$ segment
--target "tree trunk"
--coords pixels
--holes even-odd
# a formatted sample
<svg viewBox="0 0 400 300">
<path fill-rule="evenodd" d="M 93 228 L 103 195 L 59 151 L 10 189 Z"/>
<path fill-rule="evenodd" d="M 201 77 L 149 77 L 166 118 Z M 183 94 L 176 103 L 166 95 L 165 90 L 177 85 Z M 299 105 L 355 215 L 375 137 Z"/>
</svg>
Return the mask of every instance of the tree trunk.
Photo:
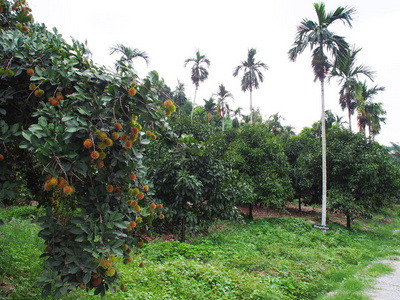
<svg viewBox="0 0 400 300">
<path fill-rule="evenodd" d="M 196 85 L 196 87 L 193 101 L 192 105 L 191 118 L 191 122 L 193 118 L 193 113 L 195 105 L 196 96 L 198 88 L 198 85 Z"/>
<path fill-rule="evenodd" d="M 181 235 L 180 242 L 183 243 L 185 242 L 185 218 L 182 218 L 181 221 Z"/>
<path fill-rule="evenodd" d="M 224 115 L 222 118 L 222 131 L 224 131 Z"/>
<path fill-rule="evenodd" d="M 253 203 L 249 203 L 249 218 L 252 219 L 253 219 L 253 211 L 252 213 L 253 209 Z"/>
<path fill-rule="evenodd" d="M 250 85 L 250 123 L 253 124 L 253 120 L 252 109 L 252 88 Z"/>
<path fill-rule="evenodd" d="M 351 125 L 351 114 L 350 101 L 347 101 L 348 114 L 349 122 L 349 131 L 352 132 Z"/>
<path fill-rule="evenodd" d="M 327 181 L 326 158 L 326 143 L 325 120 L 325 110 L 324 87 L 324 78 L 323 78 L 319 81 L 321 81 L 321 104 L 322 108 L 321 123 L 321 128 L 322 134 L 321 132 L 322 140 L 322 209 L 321 224 L 325 226 L 326 224 L 326 216 L 327 194 Z"/>
<path fill-rule="evenodd" d="M 302 211 L 301 204 L 301 199 L 300 196 L 298 200 L 299 200 L 299 204 L 298 209 L 300 213 Z"/>
<path fill-rule="evenodd" d="M 350 229 L 351 227 L 351 216 L 349 215 L 346 216 L 347 222 L 347 228 Z"/>
</svg>

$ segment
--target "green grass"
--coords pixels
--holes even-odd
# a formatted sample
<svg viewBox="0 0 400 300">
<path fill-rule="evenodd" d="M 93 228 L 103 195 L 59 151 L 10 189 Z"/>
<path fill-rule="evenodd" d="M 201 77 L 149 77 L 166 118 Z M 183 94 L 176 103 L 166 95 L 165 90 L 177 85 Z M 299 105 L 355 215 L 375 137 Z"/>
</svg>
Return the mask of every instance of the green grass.
<svg viewBox="0 0 400 300">
<path fill-rule="evenodd" d="M 367 299 L 361 292 L 372 284 L 372 278 L 391 271 L 389 267 L 380 263 L 370 264 L 376 260 L 398 254 L 400 249 L 400 235 L 392 232 L 400 226 L 399 207 L 394 211 L 384 211 L 372 220 L 365 220 L 356 223 L 351 231 L 337 224 L 329 224 L 334 228 L 324 234 L 305 221 L 294 218 L 274 218 L 250 221 L 244 224 L 219 223 L 209 236 L 194 238 L 185 244 L 174 241 L 166 242 L 156 241 L 146 245 L 130 264 L 125 265 L 120 261 L 118 267 L 120 271 L 120 281 L 125 284 L 126 290 L 107 295 L 106 299 L 358 299 Z M 0 298 L 11 299 L 39 299 L 40 291 L 35 287 L 37 275 L 42 271 L 39 256 L 43 245 L 37 235 L 38 227 L 29 221 L 13 221 L 0 227 L 0 244 L 4 251 L 0 255 L 0 282 L 6 282 L 0 286 Z M 81 290 L 77 290 L 62 299 L 99 299 Z M 3 285 L 13 288 L 13 291 L 3 292 Z M 325 296 L 332 290 L 337 293 L 330 297 Z M 139 267 L 140 262 L 144 262 L 144 267 Z M 21 249 L 22 244 L 26 245 L 26 249 Z M 17 271 L 23 266 L 25 271 Z"/>
</svg>

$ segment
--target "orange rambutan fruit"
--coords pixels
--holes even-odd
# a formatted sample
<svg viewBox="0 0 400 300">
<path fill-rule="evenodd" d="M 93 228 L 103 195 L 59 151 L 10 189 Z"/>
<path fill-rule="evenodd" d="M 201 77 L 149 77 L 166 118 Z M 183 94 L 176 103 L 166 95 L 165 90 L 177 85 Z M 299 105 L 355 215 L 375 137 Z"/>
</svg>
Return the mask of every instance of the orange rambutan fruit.
<svg viewBox="0 0 400 300">
<path fill-rule="evenodd" d="M 134 208 L 136 212 L 140 212 L 141 208 L 139 205 L 136 205 Z"/>
<path fill-rule="evenodd" d="M 140 192 L 139 193 L 137 196 L 139 200 L 142 200 L 144 197 L 144 193 Z"/>
<path fill-rule="evenodd" d="M 106 146 L 110 147 L 114 144 L 113 143 L 112 139 L 108 138 L 104 140 L 106 141 L 105 142 Z"/>
<path fill-rule="evenodd" d="M 106 189 L 108 193 L 109 191 L 109 193 L 113 192 L 114 189 L 112 185 L 107 185 Z"/>
<path fill-rule="evenodd" d="M 172 100 L 169 99 L 165 101 L 164 104 L 165 107 L 168 108 L 173 105 L 173 104 Z"/>
<path fill-rule="evenodd" d="M 105 140 L 107 139 L 107 134 L 104 132 L 100 132 L 99 134 L 99 138 L 104 141 Z"/>
<path fill-rule="evenodd" d="M 131 87 L 128 91 L 129 95 L 134 96 L 136 93 L 137 92 L 135 88 Z"/>
<path fill-rule="evenodd" d="M 146 184 L 143 188 L 143 191 L 146 192 L 147 192 L 149 188 Z"/>
<path fill-rule="evenodd" d="M 31 68 L 30 67 L 27 71 L 27 74 L 30 76 L 34 75 L 34 70 Z"/>
<path fill-rule="evenodd" d="M 100 152 L 99 155 L 99 159 L 104 160 L 106 156 L 106 153 L 104 152 Z"/>
<path fill-rule="evenodd" d="M 164 214 L 160 214 L 159 217 L 160 219 L 164 219 L 165 218 Z"/>
<path fill-rule="evenodd" d="M 118 131 L 122 129 L 122 127 L 121 123 L 116 123 L 115 125 L 115 129 Z"/>
<path fill-rule="evenodd" d="M 98 160 L 96 163 L 96 166 L 100 169 L 104 167 L 104 162 L 102 160 Z"/>
<path fill-rule="evenodd" d="M 158 209 L 162 209 L 163 207 L 163 205 L 162 204 L 158 204 L 157 207 Z"/>
<path fill-rule="evenodd" d="M 122 134 L 120 137 L 121 142 L 122 141 L 125 141 L 127 139 L 127 135 L 126 134 Z"/>
<path fill-rule="evenodd" d="M 135 136 L 136 135 L 139 133 L 139 129 L 135 127 L 132 128 L 132 132 Z"/>
<path fill-rule="evenodd" d="M 136 174 L 132 172 L 130 174 L 130 178 L 131 180 L 135 180 L 136 178 Z"/>
<path fill-rule="evenodd" d="M 131 221 L 130 224 L 132 228 L 136 227 L 136 222 L 135 221 Z"/>
<path fill-rule="evenodd" d="M 63 188 L 64 195 L 65 194 L 69 195 L 72 194 L 74 192 L 74 188 L 71 186 L 67 186 Z"/>
<path fill-rule="evenodd" d="M 85 148 L 89 148 L 92 147 L 92 141 L 90 139 L 86 139 L 83 143 L 83 144 Z"/>
<path fill-rule="evenodd" d="M 100 155 L 98 151 L 93 151 L 90 156 L 91 156 L 92 159 L 98 159 Z"/>
<path fill-rule="evenodd" d="M 153 209 L 157 208 L 156 207 L 156 204 L 154 203 L 153 203 L 149 206 Z"/>
<path fill-rule="evenodd" d="M 112 135 L 111 134 L 113 140 L 117 140 L 119 137 L 119 133 L 115 132 L 113 132 Z"/>
<path fill-rule="evenodd" d="M 125 144 L 125 148 L 130 149 L 132 148 L 132 142 L 130 141 L 126 141 Z"/>
</svg>

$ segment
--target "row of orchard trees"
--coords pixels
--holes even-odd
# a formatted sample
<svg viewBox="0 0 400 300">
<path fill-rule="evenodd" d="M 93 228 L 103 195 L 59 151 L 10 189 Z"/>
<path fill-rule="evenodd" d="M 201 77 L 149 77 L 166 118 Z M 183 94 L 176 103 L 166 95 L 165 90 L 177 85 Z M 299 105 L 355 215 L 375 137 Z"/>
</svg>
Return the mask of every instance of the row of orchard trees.
<svg viewBox="0 0 400 300">
<path fill-rule="evenodd" d="M 0 189 L 2 201 L 9 201 L 23 192 L 47 208 L 46 215 L 39 220 L 43 229 L 40 234 L 44 241 L 45 270 L 40 277 L 44 297 L 53 290 L 57 297 L 79 287 L 104 295 L 107 290 L 115 291 L 120 283 L 115 263 L 118 256 L 128 264 L 134 249 L 142 247 L 151 224 L 162 230 L 165 225 L 178 227 L 183 241 L 187 230 L 200 231 L 217 218 L 236 219 L 240 217 L 235 205 L 256 203 L 273 208 L 283 208 L 288 201 L 298 197 L 306 204 L 319 203 L 321 196 L 321 155 L 319 123 L 290 138 L 279 124 L 279 115 L 275 115 L 267 123 L 239 124 L 222 133 L 190 116 L 182 113 L 185 93 L 174 93 L 174 102 L 170 100 L 170 91 L 155 71 L 143 80 L 137 77 L 128 59 L 118 59 L 116 73 L 93 64 L 84 45 L 75 40 L 69 46 L 56 31 L 50 32 L 42 25 L 34 24 L 27 4 L 23 1 L 1 1 L 0 66 Z M 371 140 L 333 125 L 328 131 L 328 149 L 329 207 L 344 212 L 350 219 L 391 203 L 399 188 L 399 173 L 386 150 Z M 228 96 L 222 87 L 219 97 Z"/>
</svg>

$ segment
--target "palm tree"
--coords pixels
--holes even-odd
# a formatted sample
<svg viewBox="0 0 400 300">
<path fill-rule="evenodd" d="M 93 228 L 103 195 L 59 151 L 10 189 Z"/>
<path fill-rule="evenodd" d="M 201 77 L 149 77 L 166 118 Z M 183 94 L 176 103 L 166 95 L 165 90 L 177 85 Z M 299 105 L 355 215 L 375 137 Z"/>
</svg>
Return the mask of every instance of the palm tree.
<svg viewBox="0 0 400 300">
<path fill-rule="evenodd" d="M 145 60 L 147 66 L 149 62 L 149 58 L 146 52 L 138 50 L 137 48 L 132 48 L 125 46 L 122 44 L 118 44 L 110 48 L 110 55 L 112 55 L 116 53 L 121 55 L 121 56 L 120 60 L 116 62 L 115 66 L 117 71 L 119 71 L 121 67 L 121 62 L 122 64 L 126 63 L 130 66 L 133 67 L 133 61 L 134 59 L 139 57 Z"/>
<path fill-rule="evenodd" d="M 349 49 L 346 54 L 343 61 L 336 61 L 330 74 L 330 78 L 334 77 L 338 77 L 338 82 L 341 87 L 339 94 L 340 94 L 339 102 L 341 106 L 342 110 L 348 109 L 348 118 L 349 130 L 351 133 L 351 116 L 354 112 L 357 106 L 357 103 L 355 95 L 355 90 L 359 80 L 359 75 L 364 75 L 372 80 L 373 78 L 373 73 L 367 66 L 363 65 L 355 66 L 356 60 L 356 56 L 361 50 L 361 48 L 355 49 L 353 46 L 353 49 Z"/>
<path fill-rule="evenodd" d="M 193 117 L 193 112 L 195 104 L 196 96 L 197 92 L 200 82 L 201 82 L 205 81 L 208 77 L 208 72 L 207 68 L 210 66 L 210 62 L 208 58 L 204 55 L 201 55 L 199 49 L 196 53 L 196 57 L 192 58 L 189 58 L 185 60 L 184 65 L 186 67 L 188 63 L 193 63 L 192 67 L 191 78 L 192 81 L 195 86 L 195 94 L 194 94 L 192 110 L 191 115 L 191 120 Z"/>
<path fill-rule="evenodd" d="M 253 48 L 248 50 L 248 55 L 246 61 L 242 61 L 240 65 L 236 67 L 233 73 L 234 77 L 238 76 L 239 72 L 243 69 L 244 73 L 241 82 L 241 88 L 243 92 L 250 91 L 250 122 L 253 123 L 252 92 L 253 88 L 258 89 L 259 87 L 259 83 L 264 81 L 264 77 L 260 69 L 268 70 L 268 66 L 264 63 L 260 61 L 256 62 L 255 59 L 256 49 Z"/>
<path fill-rule="evenodd" d="M 174 102 L 178 105 L 179 109 L 179 117 L 180 115 L 181 107 L 186 103 L 187 99 L 185 92 L 185 85 L 178 80 L 178 83 L 173 93 L 173 98 Z"/>
<path fill-rule="evenodd" d="M 217 109 L 219 113 L 219 115 L 222 120 L 222 131 L 224 131 L 224 119 L 226 115 L 229 115 L 230 110 L 228 105 L 226 101 L 227 97 L 233 99 L 233 95 L 228 91 L 226 89 L 224 85 L 220 84 L 217 92 L 214 94 L 217 98 Z"/>
<path fill-rule="evenodd" d="M 234 119 L 232 120 L 232 124 L 233 128 L 238 128 L 239 126 L 239 121 L 238 116 L 239 118 L 242 114 L 241 113 L 242 108 L 240 107 L 237 108 L 237 109 L 233 111 L 233 115 Z"/>
<path fill-rule="evenodd" d="M 276 136 L 283 131 L 283 127 L 280 121 L 285 119 L 278 113 L 274 113 L 276 114 L 271 115 L 265 123 L 266 123 L 268 130 L 274 134 Z"/>
<path fill-rule="evenodd" d="M 365 81 L 364 83 L 359 83 L 356 96 L 357 96 L 357 106 L 358 114 L 357 118 L 360 131 L 362 131 L 366 134 L 365 128 L 368 126 L 369 134 L 375 136 L 373 135 L 379 134 L 381 127 L 381 122 L 385 123 L 386 118 L 381 117 L 387 113 L 382 107 L 382 103 L 374 103 L 373 100 L 376 95 L 380 92 L 386 89 L 383 87 L 378 87 L 377 85 L 372 88 L 368 88 Z"/>
<path fill-rule="evenodd" d="M 315 80 L 319 78 L 321 86 L 321 114 L 322 158 L 322 225 L 326 225 L 326 196 L 327 192 L 326 171 L 326 145 L 325 124 L 324 120 L 325 116 L 324 85 L 324 81 L 331 64 L 325 54 L 325 51 L 332 54 L 338 61 L 342 62 L 349 48 L 343 37 L 336 35 L 327 28 L 337 20 L 348 24 L 351 27 L 352 14 L 354 13 L 355 9 L 344 7 L 339 7 L 334 11 L 327 14 L 323 3 L 314 3 L 314 8 L 318 18 L 317 22 L 307 19 L 303 19 L 297 29 L 296 39 L 292 48 L 288 51 L 290 61 L 295 61 L 298 55 L 301 54 L 309 45 L 312 51 L 312 66 L 315 76 Z"/>
<path fill-rule="evenodd" d="M 204 106 L 204 110 L 207 114 L 207 118 L 209 123 L 211 122 L 212 115 L 215 115 L 217 110 L 217 105 L 214 98 L 210 97 L 209 100 L 203 99 L 205 103 Z"/>
</svg>

